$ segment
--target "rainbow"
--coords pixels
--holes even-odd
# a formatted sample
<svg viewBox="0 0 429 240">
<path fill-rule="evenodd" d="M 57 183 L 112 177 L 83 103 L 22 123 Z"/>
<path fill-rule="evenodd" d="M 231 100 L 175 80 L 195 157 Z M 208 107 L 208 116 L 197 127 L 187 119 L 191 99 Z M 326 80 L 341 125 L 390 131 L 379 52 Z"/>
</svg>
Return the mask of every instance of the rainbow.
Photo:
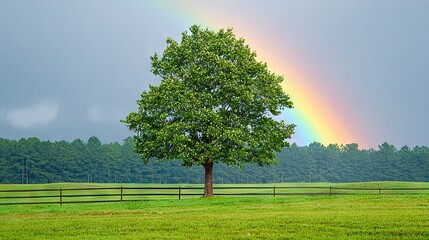
<svg viewBox="0 0 429 240">
<path fill-rule="evenodd" d="M 330 103 L 323 95 L 327 91 L 321 86 L 314 85 L 314 79 L 321 81 L 316 77 L 308 73 L 307 69 L 295 65 L 292 60 L 279 53 L 278 49 L 285 49 L 288 43 L 281 42 L 277 42 L 273 36 L 272 32 L 264 32 L 265 28 L 260 25 L 259 29 L 256 22 L 248 23 L 240 16 L 239 20 L 234 12 L 228 12 L 228 9 L 221 9 L 215 2 L 208 6 L 202 4 L 208 4 L 207 2 L 203 3 L 196 1 L 183 0 L 171 2 L 157 1 L 155 5 L 167 14 L 172 14 L 179 18 L 181 23 L 185 24 L 185 29 L 194 24 L 198 24 L 202 26 L 214 29 L 233 27 L 235 34 L 239 37 L 243 37 L 252 49 L 257 52 L 259 59 L 267 63 L 271 71 L 284 76 L 283 87 L 285 91 L 291 98 L 294 103 L 294 110 L 287 109 L 283 112 L 284 118 L 287 123 L 293 123 L 297 125 L 292 141 L 300 145 L 307 145 L 313 142 L 318 142 L 325 145 L 332 144 L 345 144 L 355 142 L 356 138 L 358 134 L 345 124 L 348 120 L 340 112 L 336 111 L 335 104 Z"/>
</svg>

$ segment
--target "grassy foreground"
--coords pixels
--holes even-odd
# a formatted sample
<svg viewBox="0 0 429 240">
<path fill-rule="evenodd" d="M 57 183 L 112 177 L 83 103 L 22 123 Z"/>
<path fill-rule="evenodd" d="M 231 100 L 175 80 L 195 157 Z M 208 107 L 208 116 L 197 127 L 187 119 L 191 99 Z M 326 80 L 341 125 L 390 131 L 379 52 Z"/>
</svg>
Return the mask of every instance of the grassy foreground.
<svg viewBox="0 0 429 240">
<path fill-rule="evenodd" d="M 419 195 L 380 195 L 326 196 L 254 197 L 232 197 L 194 198 L 179 200 L 158 200 L 104 204 L 42 205 L 0 206 L 0 239 L 429 239 L 429 198 L 427 194 Z"/>
</svg>

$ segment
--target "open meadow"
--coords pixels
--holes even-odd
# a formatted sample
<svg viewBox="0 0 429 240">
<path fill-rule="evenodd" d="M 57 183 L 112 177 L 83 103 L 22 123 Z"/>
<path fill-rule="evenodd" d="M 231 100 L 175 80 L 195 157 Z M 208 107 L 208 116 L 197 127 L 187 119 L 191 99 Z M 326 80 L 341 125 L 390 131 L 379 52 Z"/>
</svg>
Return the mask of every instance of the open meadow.
<svg viewBox="0 0 429 240">
<path fill-rule="evenodd" d="M 429 195 L 428 191 L 406 194 L 393 194 L 320 195 L 310 196 L 305 195 L 263 196 L 221 196 L 210 198 L 203 198 L 196 196 L 185 197 L 180 200 L 173 196 L 168 198 L 158 197 L 151 200 L 88 204 L 83 204 L 9 205 L 0 206 L 0 239 L 209 239 L 378 239 L 429 239 Z M 319 186 L 389 188 L 427 188 L 429 183 L 384 182 L 386 183 L 377 183 L 330 184 L 326 183 L 269 184 L 266 186 Z M 0 189 L 35 188 L 56 188 L 120 186 L 115 184 L 49 184 L 47 185 L 0 185 Z M 135 184 L 130 186 L 144 186 Z"/>
</svg>

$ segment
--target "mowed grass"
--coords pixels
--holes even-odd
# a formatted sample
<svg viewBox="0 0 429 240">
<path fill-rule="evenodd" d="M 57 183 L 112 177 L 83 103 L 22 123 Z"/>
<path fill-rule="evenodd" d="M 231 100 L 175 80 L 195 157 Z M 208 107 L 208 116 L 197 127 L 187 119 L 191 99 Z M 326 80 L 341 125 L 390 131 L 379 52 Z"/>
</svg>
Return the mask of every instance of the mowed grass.
<svg viewBox="0 0 429 240">
<path fill-rule="evenodd" d="M 429 239 L 429 194 L 376 195 L 299 196 L 290 196 L 272 197 L 268 196 L 250 197 L 217 197 L 209 198 L 191 197 L 180 200 L 176 199 L 163 199 L 116 203 L 49 205 L 26 205 L 0 206 L 0 239 Z M 427 187 L 428 183 L 363 183 L 336 185 L 336 186 L 367 187 Z M 48 185 L 32 185 L 31 188 L 90 187 L 86 184 L 50 184 Z M 284 184 L 284 186 L 326 186 L 335 185 L 329 183 L 309 184 Z M 121 186 L 119 185 L 95 184 L 91 187 Z M 0 185 L 1 189 L 18 187 L 10 185 Z M 265 186 L 279 185 L 281 184 L 269 184 Z M 123 185 L 127 186 L 143 186 L 141 185 Z M 149 185 L 154 187 L 163 185 Z"/>
</svg>

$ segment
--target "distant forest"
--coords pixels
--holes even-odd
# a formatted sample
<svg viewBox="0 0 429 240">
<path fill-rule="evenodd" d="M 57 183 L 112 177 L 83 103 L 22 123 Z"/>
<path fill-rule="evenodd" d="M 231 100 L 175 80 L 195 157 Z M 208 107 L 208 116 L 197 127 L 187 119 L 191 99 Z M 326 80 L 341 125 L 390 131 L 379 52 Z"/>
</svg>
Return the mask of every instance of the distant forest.
<svg viewBox="0 0 429 240">
<path fill-rule="evenodd" d="M 137 154 L 133 152 L 134 143 L 132 138 L 126 138 L 122 144 L 116 142 L 104 144 L 96 137 L 92 137 L 86 142 L 78 139 L 72 142 L 62 141 L 55 142 L 41 141 L 37 138 L 22 139 L 18 141 L 0 138 L 0 183 L 30 184 L 41 183 L 64 182 L 130 183 L 204 183 L 204 167 L 198 166 L 189 168 L 181 166 L 181 161 L 158 161 L 154 160 L 145 165 Z M 220 164 L 214 166 L 214 183 L 254 183 L 287 182 L 349 182 L 372 181 L 429 181 L 429 148 L 425 146 L 417 146 L 412 149 L 406 146 L 398 149 L 387 143 L 381 144 L 377 150 L 372 149 L 368 150 L 359 149 L 358 144 L 336 145 L 325 145 L 315 142 L 303 147 L 294 144 L 289 148 L 285 148 L 278 155 L 278 164 L 263 167 L 253 164 L 244 165 L 243 170 L 236 166 L 231 167 Z"/>
</svg>

